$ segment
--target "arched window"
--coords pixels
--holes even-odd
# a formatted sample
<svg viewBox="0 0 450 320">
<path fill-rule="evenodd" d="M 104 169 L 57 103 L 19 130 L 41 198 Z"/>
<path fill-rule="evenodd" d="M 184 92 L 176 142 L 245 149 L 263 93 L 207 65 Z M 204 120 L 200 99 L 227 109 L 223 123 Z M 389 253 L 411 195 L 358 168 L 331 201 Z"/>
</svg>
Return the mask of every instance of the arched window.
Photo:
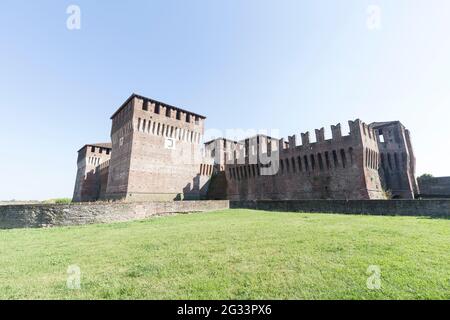
<svg viewBox="0 0 450 320">
<path fill-rule="evenodd" d="M 327 151 L 326 150 L 325 155 L 326 167 L 329 171 L 331 169 L 331 165 L 329 156 L 329 152 Z"/>
<path fill-rule="evenodd" d="M 388 158 L 388 162 L 389 170 L 393 171 L 391 170 L 393 170 L 392 159 L 391 155 L 389 152 L 387 155 Z"/>
<path fill-rule="evenodd" d="M 374 170 L 377 169 L 377 153 L 375 151 L 371 151 L 373 152 L 373 168 Z"/>
<path fill-rule="evenodd" d="M 318 157 L 319 167 L 320 171 L 323 171 L 324 169 L 323 161 L 322 156 L 322 154 L 320 153 L 318 153 Z"/>
<path fill-rule="evenodd" d="M 394 159 L 395 165 L 395 169 L 398 170 L 400 169 L 398 155 L 397 153 L 394 153 Z"/>
<path fill-rule="evenodd" d="M 316 166 L 315 159 L 315 158 L 314 154 L 312 154 L 310 155 L 311 163 L 311 170 L 314 171 Z"/>
<path fill-rule="evenodd" d="M 369 167 L 369 155 L 367 147 L 365 150 L 365 166 L 368 167 Z"/>
<path fill-rule="evenodd" d="M 355 160 L 354 158 L 354 154 L 353 150 L 354 151 L 352 147 L 349 148 L 350 161 L 351 165 L 353 165 Z"/>
<path fill-rule="evenodd" d="M 342 163 L 343 168 L 346 168 L 347 161 L 346 158 L 345 150 L 343 149 L 340 150 Z"/>
<path fill-rule="evenodd" d="M 333 153 L 333 157 L 334 167 L 337 168 L 338 168 L 338 158 L 336 150 L 333 150 L 332 155 Z"/>
</svg>

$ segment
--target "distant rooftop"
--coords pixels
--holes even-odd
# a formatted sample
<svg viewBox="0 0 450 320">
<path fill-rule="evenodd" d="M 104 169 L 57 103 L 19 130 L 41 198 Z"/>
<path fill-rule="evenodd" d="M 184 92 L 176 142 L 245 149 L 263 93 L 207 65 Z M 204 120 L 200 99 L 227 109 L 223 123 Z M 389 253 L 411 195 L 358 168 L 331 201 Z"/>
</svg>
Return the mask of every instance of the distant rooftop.
<svg viewBox="0 0 450 320">
<path fill-rule="evenodd" d="M 375 122 L 370 124 L 369 126 L 377 129 L 392 125 L 397 124 L 401 124 L 400 121 L 389 121 L 387 122 Z"/>
<path fill-rule="evenodd" d="M 91 144 L 88 144 L 84 145 L 81 149 L 78 150 L 78 152 L 85 148 L 86 147 L 97 147 L 107 149 L 112 149 L 112 143 L 95 143 Z"/>
<path fill-rule="evenodd" d="M 144 96 L 133 93 L 119 108 L 111 117 L 112 120 L 118 112 L 119 113 L 133 98 L 143 99 L 142 100 L 157 104 L 166 107 L 189 114 L 199 117 L 203 119 L 206 119 L 206 117 L 187 110 L 176 107 L 163 102 L 158 101 Z"/>
<path fill-rule="evenodd" d="M 229 139 L 221 137 L 215 139 L 214 139 L 213 139 L 209 141 L 204 143 L 206 145 L 208 145 L 218 140 L 222 140 L 227 142 L 236 143 L 234 144 L 240 143 L 234 140 Z"/>
</svg>

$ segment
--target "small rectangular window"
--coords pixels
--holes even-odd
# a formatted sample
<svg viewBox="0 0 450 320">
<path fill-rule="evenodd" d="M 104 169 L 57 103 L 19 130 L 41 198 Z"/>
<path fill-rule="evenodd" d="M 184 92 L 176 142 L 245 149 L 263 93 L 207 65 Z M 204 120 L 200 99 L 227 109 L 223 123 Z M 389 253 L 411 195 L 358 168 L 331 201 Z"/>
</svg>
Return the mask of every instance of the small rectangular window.
<svg viewBox="0 0 450 320">
<path fill-rule="evenodd" d="M 95 152 L 95 147 L 93 145 L 91 148 L 91 152 Z"/>
</svg>

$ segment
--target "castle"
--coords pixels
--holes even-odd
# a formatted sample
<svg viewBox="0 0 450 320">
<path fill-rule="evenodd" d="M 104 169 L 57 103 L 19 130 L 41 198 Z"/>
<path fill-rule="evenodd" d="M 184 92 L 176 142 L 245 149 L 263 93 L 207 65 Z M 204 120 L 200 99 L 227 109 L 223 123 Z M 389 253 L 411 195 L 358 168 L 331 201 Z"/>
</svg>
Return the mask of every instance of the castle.
<svg viewBox="0 0 450 320">
<path fill-rule="evenodd" d="M 155 200 L 160 201 L 199 199 L 255 200 L 326 199 L 386 199 L 390 193 L 393 198 L 411 199 L 419 193 L 415 176 L 415 160 L 409 131 L 398 121 L 367 124 L 359 120 L 349 121 L 350 133 L 343 136 L 340 124 L 331 127 L 332 139 L 325 139 L 325 128 L 314 131 L 316 138 L 313 143 L 308 132 L 301 134 L 301 142 L 295 134 L 286 140 L 259 134 L 241 141 L 236 141 L 220 138 L 202 144 L 205 121 L 204 116 L 133 93 L 112 116 L 111 143 L 87 144 L 78 151 L 77 172 L 73 201 L 80 202 L 103 200 L 147 201 Z"/>
</svg>

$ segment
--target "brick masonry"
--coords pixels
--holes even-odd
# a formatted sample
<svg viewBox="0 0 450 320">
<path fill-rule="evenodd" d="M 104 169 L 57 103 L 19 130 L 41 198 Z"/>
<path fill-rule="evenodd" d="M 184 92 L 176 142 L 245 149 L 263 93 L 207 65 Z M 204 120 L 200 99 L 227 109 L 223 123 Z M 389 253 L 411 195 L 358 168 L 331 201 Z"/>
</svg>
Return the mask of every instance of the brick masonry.
<svg viewBox="0 0 450 320">
<path fill-rule="evenodd" d="M 333 139 L 325 140 L 325 129 L 316 130 L 316 142 L 311 142 L 308 132 L 302 134 L 302 144 L 298 146 L 296 136 L 289 137 L 289 143 L 281 140 L 260 136 L 253 142 L 248 138 L 237 153 L 237 159 L 225 167 L 228 184 L 227 192 L 229 200 L 262 200 L 321 199 L 385 199 L 385 194 L 379 177 L 378 148 L 377 135 L 369 126 L 360 120 L 349 121 L 350 134 L 343 137 L 340 126 L 332 126 Z M 272 174 L 262 174 L 261 168 L 264 167 L 259 159 L 274 156 L 271 166 L 274 170 Z"/>
<path fill-rule="evenodd" d="M 302 199 L 343 200 L 360 200 L 387 199 L 391 193 L 397 199 L 414 199 L 414 195 L 419 194 L 415 177 L 415 160 L 409 131 L 398 121 L 383 122 L 368 124 L 358 119 L 349 122 L 350 133 L 343 135 L 340 124 L 331 126 L 331 139 L 326 139 L 325 128 L 316 129 L 314 143 L 309 132 L 301 133 L 301 142 L 297 134 L 281 139 L 260 135 L 237 141 L 220 138 L 202 144 L 206 117 L 195 113 L 133 93 L 112 116 L 111 141 L 108 145 L 108 153 L 102 153 L 91 145 L 87 145 L 78 152 L 78 169 L 73 200 L 77 202 L 103 200 L 124 200 L 130 202 L 154 201 L 191 200 L 209 199 L 214 200 L 293 200 Z"/>
<path fill-rule="evenodd" d="M 423 178 L 418 180 L 420 192 L 421 197 L 433 197 L 437 198 L 439 197 L 446 198 L 450 198 L 450 177 L 433 177 L 429 178 Z"/>
<path fill-rule="evenodd" d="M 380 215 L 417 216 L 439 217 L 450 218 L 450 200 L 356 200 L 302 200 L 280 201 L 270 201 L 258 200 L 256 201 L 230 201 L 230 208 L 242 208 L 271 211 L 294 212 L 328 213 L 349 214 Z"/>
<path fill-rule="evenodd" d="M 179 213 L 205 212 L 218 210 L 229 209 L 229 201 L 176 201 L 174 202 L 167 202 L 123 203 L 119 202 L 111 203 L 89 203 L 65 205 L 8 205 L 0 206 L 0 229 L 27 228 L 35 228 L 61 226 L 83 225 L 87 224 L 121 222 L 144 219 L 156 216 L 161 216 Z"/>
</svg>

